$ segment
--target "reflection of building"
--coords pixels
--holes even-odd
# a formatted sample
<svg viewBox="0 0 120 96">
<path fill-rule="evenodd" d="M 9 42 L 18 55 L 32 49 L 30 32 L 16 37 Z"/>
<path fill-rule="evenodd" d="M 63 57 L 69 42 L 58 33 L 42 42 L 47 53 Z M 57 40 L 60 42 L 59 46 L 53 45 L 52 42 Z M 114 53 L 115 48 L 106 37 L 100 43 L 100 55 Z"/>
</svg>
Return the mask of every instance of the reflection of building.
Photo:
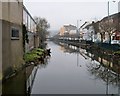
<svg viewBox="0 0 120 96">
<path fill-rule="evenodd" d="M 87 49 L 87 54 L 86 55 L 91 58 L 93 59 L 91 60 L 94 60 L 98 62 L 99 62 L 100 65 L 104 67 L 109 69 L 110 70 L 114 73 L 116 74 L 120 74 L 120 71 L 117 69 L 120 69 L 120 67 L 119 63 L 120 63 L 117 59 L 119 58 L 115 58 L 111 56 L 112 57 L 109 56 L 107 52 L 102 50 L 96 51 L 91 49 Z M 92 55 L 93 56 L 90 55 L 91 53 Z"/>
</svg>

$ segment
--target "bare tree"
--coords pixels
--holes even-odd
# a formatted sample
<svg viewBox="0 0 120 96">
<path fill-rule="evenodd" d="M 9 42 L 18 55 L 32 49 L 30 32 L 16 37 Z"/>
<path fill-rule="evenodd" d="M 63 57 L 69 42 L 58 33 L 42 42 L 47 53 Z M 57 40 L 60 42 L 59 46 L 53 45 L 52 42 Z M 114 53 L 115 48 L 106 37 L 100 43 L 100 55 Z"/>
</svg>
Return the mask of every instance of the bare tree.
<svg viewBox="0 0 120 96">
<path fill-rule="evenodd" d="M 104 27 L 105 27 L 102 23 L 101 21 L 99 24 L 99 33 L 101 37 L 101 43 L 103 43 L 103 39 L 105 38 L 105 34 L 106 30 L 105 32 Z"/>
<path fill-rule="evenodd" d="M 119 74 L 117 70 L 119 70 L 117 68 L 113 68 L 112 70 L 110 67 L 110 63 L 112 62 L 108 61 L 107 62 L 106 66 L 107 65 L 106 67 L 103 62 L 103 58 L 101 58 L 102 62 L 102 64 L 100 61 L 100 64 L 95 63 L 97 62 L 91 61 L 91 63 L 87 65 L 88 69 L 88 71 L 89 71 L 91 75 L 95 75 L 95 79 L 101 79 L 105 82 L 109 84 L 111 84 L 117 86 L 118 86 L 118 81 L 120 81 L 120 79 Z M 113 69 L 114 69 L 115 72 L 113 74 Z"/>
<path fill-rule="evenodd" d="M 50 27 L 50 25 L 46 19 L 44 18 L 39 17 L 35 17 L 35 20 L 37 24 L 37 30 L 39 35 L 40 41 L 40 43 L 42 43 L 46 40 L 46 36 L 48 33 L 48 31 L 47 31 Z"/>
<path fill-rule="evenodd" d="M 96 34 L 100 31 L 99 28 L 99 23 L 100 21 L 95 22 L 93 21 L 92 23 L 94 31 L 95 31 L 95 35 Z"/>
<path fill-rule="evenodd" d="M 109 44 L 111 44 L 111 37 L 116 29 L 116 24 L 113 23 L 113 19 L 111 19 L 107 18 L 107 19 L 100 20 L 102 21 L 99 23 L 100 32 L 102 41 L 104 37 L 105 39 L 104 35 L 105 37 L 105 33 L 107 33 L 109 37 Z"/>
</svg>

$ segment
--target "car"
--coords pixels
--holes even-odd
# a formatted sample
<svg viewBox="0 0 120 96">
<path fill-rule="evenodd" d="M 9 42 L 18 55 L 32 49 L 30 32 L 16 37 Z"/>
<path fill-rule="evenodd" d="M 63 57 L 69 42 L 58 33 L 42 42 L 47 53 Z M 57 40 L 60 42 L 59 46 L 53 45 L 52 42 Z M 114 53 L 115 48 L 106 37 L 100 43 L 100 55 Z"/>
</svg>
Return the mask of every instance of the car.
<svg viewBox="0 0 120 96">
<path fill-rule="evenodd" d="M 104 41 L 104 43 L 109 43 L 109 40 L 105 40 L 107 41 Z"/>
<path fill-rule="evenodd" d="M 97 39 L 98 40 L 93 41 L 96 43 L 101 43 L 101 41 Z"/>
<path fill-rule="evenodd" d="M 113 40 L 112 39 L 111 44 L 119 44 L 120 46 L 120 40 Z"/>
</svg>

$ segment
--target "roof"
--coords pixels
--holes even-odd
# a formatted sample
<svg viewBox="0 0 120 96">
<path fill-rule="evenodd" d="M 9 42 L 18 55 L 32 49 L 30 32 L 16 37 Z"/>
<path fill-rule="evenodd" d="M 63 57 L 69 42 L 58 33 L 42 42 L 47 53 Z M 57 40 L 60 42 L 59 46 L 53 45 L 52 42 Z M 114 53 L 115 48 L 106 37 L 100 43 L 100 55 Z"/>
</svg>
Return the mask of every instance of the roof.
<svg viewBox="0 0 120 96">
<path fill-rule="evenodd" d="M 72 30 L 76 30 L 77 27 L 73 25 L 69 24 L 70 25 L 64 25 L 65 28 Z"/>
</svg>

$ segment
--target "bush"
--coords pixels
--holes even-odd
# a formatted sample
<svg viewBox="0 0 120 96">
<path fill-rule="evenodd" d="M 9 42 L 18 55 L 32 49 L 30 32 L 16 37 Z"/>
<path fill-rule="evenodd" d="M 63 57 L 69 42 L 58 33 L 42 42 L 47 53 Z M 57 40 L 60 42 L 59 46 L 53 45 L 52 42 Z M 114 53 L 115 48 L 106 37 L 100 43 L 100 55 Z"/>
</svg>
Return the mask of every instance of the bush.
<svg viewBox="0 0 120 96">
<path fill-rule="evenodd" d="M 120 51 L 116 51 L 116 52 L 113 53 L 116 54 L 120 55 Z"/>
<path fill-rule="evenodd" d="M 43 49 L 38 48 L 36 49 L 35 49 L 30 52 L 25 54 L 24 57 L 25 62 L 28 63 L 33 61 L 33 62 L 41 57 L 44 51 Z"/>
</svg>

